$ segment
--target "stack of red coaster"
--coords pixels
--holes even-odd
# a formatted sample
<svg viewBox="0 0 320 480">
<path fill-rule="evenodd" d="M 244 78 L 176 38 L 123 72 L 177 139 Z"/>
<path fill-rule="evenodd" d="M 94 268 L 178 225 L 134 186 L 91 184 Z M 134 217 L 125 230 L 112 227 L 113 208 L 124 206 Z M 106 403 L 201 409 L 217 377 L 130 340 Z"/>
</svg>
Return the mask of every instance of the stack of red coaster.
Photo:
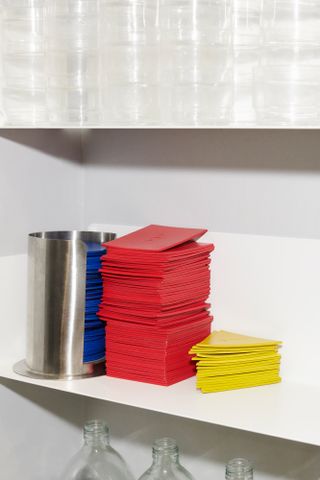
<svg viewBox="0 0 320 480">
<path fill-rule="evenodd" d="M 188 352 L 193 345 L 210 334 L 212 317 L 209 312 L 210 305 L 206 302 L 210 292 L 210 254 L 214 248 L 212 244 L 199 243 L 195 241 L 204 234 L 206 230 L 151 225 L 106 244 L 107 254 L 102 259 L 103 295 L 99 313 L 100 318 L 106 321 L 106 351 L 107 375 L 162 385 L 170 385 L 194 375 L 195 371 Z"/>
</svg>

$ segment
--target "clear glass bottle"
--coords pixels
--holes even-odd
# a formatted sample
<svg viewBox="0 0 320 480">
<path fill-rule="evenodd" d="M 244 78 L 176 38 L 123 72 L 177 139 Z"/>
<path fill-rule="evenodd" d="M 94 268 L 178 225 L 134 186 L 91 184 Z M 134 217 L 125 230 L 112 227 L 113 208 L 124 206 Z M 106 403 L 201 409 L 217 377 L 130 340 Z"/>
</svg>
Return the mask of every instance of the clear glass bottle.
<svg viewBox="0 0 320 480">
<path fill-rule="evenodd" d="M 177 444 L 175 440 L 170 438 L 162 438 L 155 441 L 152 448 L 153 458 L 153 462 L 150 468 L 141 476 L 139 480 L 194 480 L 192 476 L 179 462 L 179 452 Z"/>
<path fill-rule="evenodd" d="M 109 430 L 106 424 L 100 420 L 90 420 L 84 426 L 84 444 L 80 451 L 73 457 L 60 480 L 133 480 L 133 477 L 124 460 L 110 445 L 109 440 Z"/>
<path fill-rule="evenodd" d="M 251 463 L 247 460 L 243 458 L 234 458 L 227 463 L 226 467 L 225 480 L 253 480 L 253 467 Z"/>
</svg>

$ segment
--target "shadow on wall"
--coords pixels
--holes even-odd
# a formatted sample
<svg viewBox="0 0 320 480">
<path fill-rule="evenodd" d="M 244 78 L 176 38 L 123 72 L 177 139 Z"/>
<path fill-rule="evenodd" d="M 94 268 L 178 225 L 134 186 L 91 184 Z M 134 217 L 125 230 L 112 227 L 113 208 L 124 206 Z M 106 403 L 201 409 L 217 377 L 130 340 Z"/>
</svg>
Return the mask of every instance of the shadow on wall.
<svg viewBox="0 0 320 480">
<path fill-rule="evenodd" d="M 29 147 L 59 158 L 63 158 L 75 162 L 83 162 L 92 165 L 132 166 L 142 167 L 226 169 L 279 171 L 320 171 L 320 135 L 316 130 L 228 129 L 102 129 L 93 130 L 35 129 L 0 129 L 0 137 Z"/>
<path fill-rule="evenodd" d="M 27 146 L 32 149 L 37 150 L 58 158 L 78 163 L 82 161 L 82 152 L 81 131 L 79 130 L 42 129 L 0 129 L 0 137 L 15 143 Z"/>
<path fill-rule="evenodd" d="M 317 130 L 237 130 L 179 129 L 145 130 L 141 129 L 127 130 L 102 130 L 88 130 L 83 133 L 84 161 L 92 165 L 132 166 L 143 167 L 224 169 L 247 170 L 320 171 L 320 136 Z"/>
<path fill-rule="evenodd" d="M 77 427 L 82 428 L 85 416 L 84 398 L 63 392 L 52 390 L 49 391 L 45 388 L 1 378 L 0 385 L 13 393 L 23 398 L 56 416 Z"/>
</svg>

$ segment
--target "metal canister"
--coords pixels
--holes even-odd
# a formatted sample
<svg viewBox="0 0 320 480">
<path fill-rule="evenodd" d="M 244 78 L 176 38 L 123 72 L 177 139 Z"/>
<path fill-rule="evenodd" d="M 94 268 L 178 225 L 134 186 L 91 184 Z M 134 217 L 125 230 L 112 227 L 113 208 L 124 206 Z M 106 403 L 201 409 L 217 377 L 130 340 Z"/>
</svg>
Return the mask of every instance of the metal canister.
<svg viewBox="0 0 320 480">
<path fill-rule="evenodd" d="M 16 373 L 35 378 L 65 378 L 69 379 L 93 376 L 103 373 L 104 367 L 104 361 L 83 363 L 85 308 L 87 242 L 102 243 L 115 239 L 115 234 L 103 232 L 75 231 L 57 231 L 30 233 L 28 241 L 28 303 L 27 326 L 27 344 L 26 359 L 17 363 L 13 368 Z"/>
</svg>

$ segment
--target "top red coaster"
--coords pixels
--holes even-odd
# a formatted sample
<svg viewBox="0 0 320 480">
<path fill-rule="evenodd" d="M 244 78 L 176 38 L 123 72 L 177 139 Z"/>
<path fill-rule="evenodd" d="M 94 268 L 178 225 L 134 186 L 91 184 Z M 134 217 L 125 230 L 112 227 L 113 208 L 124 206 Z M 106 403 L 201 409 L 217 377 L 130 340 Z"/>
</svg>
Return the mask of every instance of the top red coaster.
<svg viewBox="0 0 320 480">
<path fill-rule="evenodd" d="M 104 245 L 108 247 L 114 247 L 123 249 L 147 251 L 161 252 L 192 240 L 196 241 L 207 232 L 207 229 L 198 229 L 175 227 L 156 225 L 150 225 L 148 226 L 126 235 L 111 241 Z"/>
</svg>

